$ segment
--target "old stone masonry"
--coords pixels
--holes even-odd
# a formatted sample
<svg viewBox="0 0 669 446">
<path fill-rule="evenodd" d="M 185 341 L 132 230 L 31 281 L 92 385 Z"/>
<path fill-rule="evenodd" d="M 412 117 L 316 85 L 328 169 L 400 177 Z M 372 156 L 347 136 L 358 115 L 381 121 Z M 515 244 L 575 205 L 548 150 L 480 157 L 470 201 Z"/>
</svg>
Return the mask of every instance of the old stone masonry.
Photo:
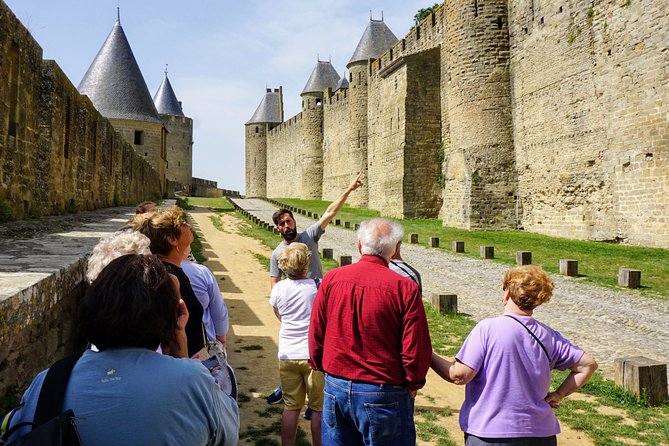
<svg viewBox="0 0 669 446">
<path fill-rule="evenodd" d="M 452 0 L 444 3 L 399 41 L 382 20 L 370 20 L 346 67 L 349 76 L 343 77 L 330 62 L 318 61 L 301 94 L 302 112 L 284 119 L 282 88 L 268 89 L 255 113 L 246 123 L 246 196 L 333 200 L 356 171 L 363 171 L 366 187 L 351 198 L 351 205 L 375 209 L 387 217 L 440 218 L 446 225 L 470 229 L 519 228 L 548 235 L 587 240 L 609 241 L 669 248 L 669 102 L 668 1 L 567 2 L 503 0 Z M 285 181 L 285 172 L 291 172 L 291 181 Z"/>
</svg>

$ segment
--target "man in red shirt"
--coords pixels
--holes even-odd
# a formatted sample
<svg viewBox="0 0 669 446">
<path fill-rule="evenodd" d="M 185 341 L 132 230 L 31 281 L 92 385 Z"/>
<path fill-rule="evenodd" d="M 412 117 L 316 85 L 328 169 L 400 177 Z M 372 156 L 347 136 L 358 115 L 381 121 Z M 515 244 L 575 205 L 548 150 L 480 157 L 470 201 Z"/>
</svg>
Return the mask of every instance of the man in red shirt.
<svg viewBox="0 0 669 446">
<path fill-rule="evenodd" d="M 313 305 L 309 333 L 310 366 L 326 373 L 325 394 L 322 416 L 322 437 L 324 445 L 414 445 L 416 434 L 413 420 L 414 400 L 417 390 L 423 387 L 431 361 L 431 344 L 426 317 L 420 293 L 416 283 L 388 269 L 388 263 L 402 238 L 403 232 L 399 224 L 383 219 L 375 219 L 362 223 L 358 233 L 358 247 L 362 257 L 358 263 L 332 270 L 325 275 Z"/>
</svg>

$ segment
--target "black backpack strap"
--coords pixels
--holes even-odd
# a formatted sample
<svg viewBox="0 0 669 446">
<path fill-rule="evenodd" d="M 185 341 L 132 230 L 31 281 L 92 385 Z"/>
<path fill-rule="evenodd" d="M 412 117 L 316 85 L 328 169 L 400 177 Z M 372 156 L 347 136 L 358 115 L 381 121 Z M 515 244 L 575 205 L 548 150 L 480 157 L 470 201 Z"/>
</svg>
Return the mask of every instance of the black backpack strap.
<svg viewBox="0 0 669 446">
<path fill-rule="evenodd" d="M 317 288 L 317 290 L 320 286 L 321 280 L 317 278 L 313 279 L 315 284 Z"/>
<path fill-rule="evenodd" d="M 553 368 L 552 367 L 552 362 L 547 350 L 543 344 L 535 334 L 522 322 L 518 319 L 508 314 L 505 314 L 505 316 L 510 318 L 514 320 L 524 327 L 527 331 L 538 343 L 544 352 L 549 363 L 549 367 Z"/>
<path fill-rule="evenodd" d="M 37 404 L 34 419 L 34 424 L 39 425 L 59 415 L 63 410 L 63 406 L 65 393 L 71 372 L 76 363 L 83 353 L 83 351 L 57 361 L 51 366 L 46 375 L 41 388 Z"/>
</svg>

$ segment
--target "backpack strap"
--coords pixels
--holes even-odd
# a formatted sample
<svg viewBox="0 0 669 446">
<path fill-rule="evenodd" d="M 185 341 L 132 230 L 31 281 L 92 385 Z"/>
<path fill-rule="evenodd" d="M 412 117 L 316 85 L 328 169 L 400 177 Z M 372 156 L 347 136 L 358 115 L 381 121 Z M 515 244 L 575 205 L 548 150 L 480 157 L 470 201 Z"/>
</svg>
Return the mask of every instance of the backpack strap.
<svg viewBox="0 0 669 446">
<path fill-rule="evenodd" d="M 59 360 L 50 367 L 46 375 L 41 388 L 37 404 L 34 418 L 34 422 L 37 426 L 59 415 L 63 410 L 64 399 L 68 381 L 73 368 L 78 360 L 82 356 L 83 351 L 77 353 Z"/>
<path fill-rule="evenodd" d="M 313 279 L 315 284 L 318 290 L 319 286 L 320 288 L 321 279 L 316 278 L 314 279 Z"/>
</svg>

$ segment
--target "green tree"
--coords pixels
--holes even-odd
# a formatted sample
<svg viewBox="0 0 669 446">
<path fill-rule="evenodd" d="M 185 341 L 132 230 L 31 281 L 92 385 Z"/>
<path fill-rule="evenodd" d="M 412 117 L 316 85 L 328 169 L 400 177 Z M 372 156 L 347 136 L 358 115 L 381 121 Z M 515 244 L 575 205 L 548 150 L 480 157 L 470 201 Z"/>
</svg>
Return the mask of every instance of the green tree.
<svg viewBox="0 0 669 446">
<path fill-rule="evenodd" d="M 423 8 L 421 9 L 415 14 L 414 19 L 415 26 L 418 26 L 422 20 L 423 20 L 431 14 L 435 12 L 439 5 L 440 4 L 436 3 L 432 6 L 427 8 Z"/>
</svg>

